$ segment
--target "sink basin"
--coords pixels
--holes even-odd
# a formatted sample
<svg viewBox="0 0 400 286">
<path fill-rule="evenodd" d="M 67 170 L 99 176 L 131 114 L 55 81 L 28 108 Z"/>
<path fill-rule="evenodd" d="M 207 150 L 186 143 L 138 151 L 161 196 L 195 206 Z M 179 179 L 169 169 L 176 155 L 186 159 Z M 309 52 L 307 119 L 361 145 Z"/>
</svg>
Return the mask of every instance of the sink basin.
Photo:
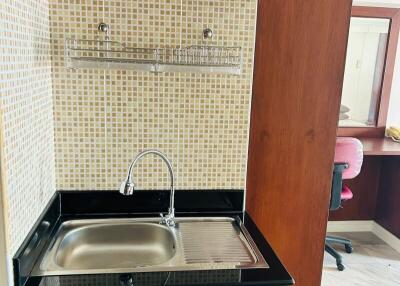
<svg viewBox="0 0 400 286">
<path fill-rule="evenodd" d="M 71 220 L 62 223 L 47 248 L 41 255 L 31 275 L 39 276 L 109 273 L 145 272 L 168 271 L 253 268 L 268 268 L 267 264 L 242 223 L 231 218 L 214 217 L 216 218 L 177 218 L 175 227 L 170 227 L 160 224 L 160 218 L 110 219 L 99 219 Z"/>
<path fill-rule="evenodd" d="M 59 243 L 57 252 L 55 258 L 55 263 L 59 266 L 65 269 L 90 269 L 121 268 L 140 267 L 164 263 L 173 257 L 175 253 L 175 238 L 171 231 L 166 227 L 159 224 L 141 223 L 125 223 L 115 224 L 92 224 L 80 226 L 65 233 Z"/>
</svg>

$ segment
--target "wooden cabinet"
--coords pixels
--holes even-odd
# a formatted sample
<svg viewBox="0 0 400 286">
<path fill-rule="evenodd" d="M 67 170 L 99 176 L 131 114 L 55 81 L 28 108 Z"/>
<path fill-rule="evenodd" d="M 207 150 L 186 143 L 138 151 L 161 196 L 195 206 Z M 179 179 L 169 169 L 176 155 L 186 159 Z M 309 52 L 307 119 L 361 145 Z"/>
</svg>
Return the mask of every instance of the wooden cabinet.
<svg viewBox="0 0 400 286">
<path fill-rule="evenodd" d="M 311 286 L 320 285 L 325 237 L 333 166 L 333 158 L 343 77 L 348 32 L 351 10 L 351 0 L 311 0 L 307 1 L 289 0 L 260 0 L 258 10 L 256 46 L 248 167 L 246 209 L 273 247 L 299 286 Z"/>
</svg>

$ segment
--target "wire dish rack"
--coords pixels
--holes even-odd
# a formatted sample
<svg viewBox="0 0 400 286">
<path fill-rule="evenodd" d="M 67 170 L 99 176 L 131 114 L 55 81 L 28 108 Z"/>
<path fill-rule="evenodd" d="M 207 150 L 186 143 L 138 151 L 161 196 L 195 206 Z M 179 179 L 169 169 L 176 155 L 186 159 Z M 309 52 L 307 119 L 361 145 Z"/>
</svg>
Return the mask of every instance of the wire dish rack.
<svg viewBox="0 0 400 286">
<path fill-rule="evenodd" d="M 122 43 L 108 40 L 86 40 L 66 39 L 65 44 L 65 56 L 66 66 L 73 69 L 80 68 L 122 69 L 155 72 L 174 72 L 207 73 L 231 74 L 240 75 L 242 68 L 242 47 L 199 46 L 192 46 L 181 48 L 135 48 L 129 47 Z"/>
</svg>

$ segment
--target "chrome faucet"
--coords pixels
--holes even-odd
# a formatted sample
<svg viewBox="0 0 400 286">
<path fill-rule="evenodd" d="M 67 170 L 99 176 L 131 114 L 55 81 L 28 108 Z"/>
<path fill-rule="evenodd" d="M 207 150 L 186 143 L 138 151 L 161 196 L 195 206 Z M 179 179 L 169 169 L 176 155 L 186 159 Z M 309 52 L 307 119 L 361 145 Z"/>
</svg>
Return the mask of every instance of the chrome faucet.
<svg viewBox="0 0 400 286">
<path fill-rule="evenodd" d="M 129 168 L 127 179 L 122 182 L 120 188 L 120 193 L 124 195 L 132 195 L 134 190 L 135 186 L 132 176 L 132 171 L 135 166 L 140 159 L 146 155 L 153 154 L 159 156 L 166 164 L 168 168 L 170 176 L 170 204 L 167 215 L 160 214 L 162 218 L 162 223 L 167 224 L 165 225 L 173 227 L 175 224 L 174 196 L 175 195 L 174 184 L 174 175 L 172 165 L 171 163 L 165 155 L 159 151 L 154 149 L 151 149 L 140 152 L 135 158 L 132 162 Z"/>
</svg>

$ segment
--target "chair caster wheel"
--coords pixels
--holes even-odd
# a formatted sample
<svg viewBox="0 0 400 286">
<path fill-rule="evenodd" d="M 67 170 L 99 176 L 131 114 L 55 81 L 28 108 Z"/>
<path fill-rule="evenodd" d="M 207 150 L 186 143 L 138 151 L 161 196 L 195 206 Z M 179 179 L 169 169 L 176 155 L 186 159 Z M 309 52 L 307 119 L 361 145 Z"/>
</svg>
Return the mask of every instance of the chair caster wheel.
<svg viewBox="0 0 400 286">
<path fill-rule="evenodd" d="M 339 263 L 337 264 L 337 268 L 339 271 L 343 271 L 345 268 L 343 264 Z"/>
<path fill-rule="evenodd" d="M 346 253 L 350 253 L 349 254 L 353 252 L 353 247 L 350 245 L 345 245 L 345 247 Z"/>
</svg>

